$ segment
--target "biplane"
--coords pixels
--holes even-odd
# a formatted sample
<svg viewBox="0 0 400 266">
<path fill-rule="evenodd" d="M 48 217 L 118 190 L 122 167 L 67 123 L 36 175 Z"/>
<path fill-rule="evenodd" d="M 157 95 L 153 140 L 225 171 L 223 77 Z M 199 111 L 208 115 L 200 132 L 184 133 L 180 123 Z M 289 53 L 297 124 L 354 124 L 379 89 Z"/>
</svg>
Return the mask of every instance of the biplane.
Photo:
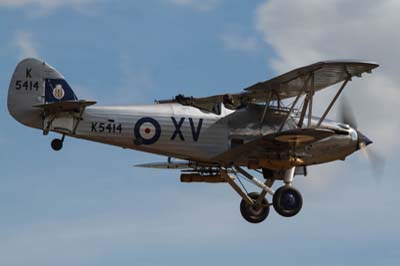
<svg viewBox="0 0 400 266">
<path fill-rule="evenodd" d="M 307 174 L 307 166 L 342 160 L 373 142 L 357 129 L 354 122 L 344 116 L 344 121 L 333 121 L 326 118 L 345 87 L 352 79 L 379 67 L 376 63 L 352 60 L 323 61 L 296 69 L 266 81 L 257 83 L 237 93 L 229 93 L 205 97 L 188 97 L 180 95 L 168 100 L 160 100 L 150 105 L 102 106 L 93 101 L 79 99 L 64 77 L 53 67 L 39 59 L 27 58 L 18 64 L 12 77 L 8 94 L 8 110 L 16 120 L 27 126 L 39 129 L 46 135 L 51 131 L 59 133 L 61 137 L 52 140 L 51 147 L 56 151 L 61 150 L 66 136 L 83 139 L 165 156 L 166 162 L 138 164 L 142 167 L 181 170 L 180 182 L 192 182 L 225 183 L 231 186 L 241 198 L 240 211 L 245 220 L 256 224 L 265 220 L 272 205 L 276 212 L 285 217 L 292 217 L 301 211 L 303 203 L 301 194 L 293 185 L 294 176 Z M 337 83 L 338 91 L 319 118 L 313 114 L 314 94 Z M 260 192 L 248 193 L 240 179 L 245 179 L 259 188 Z M 271 186 L 278 181 L 284 182 L 275 191 Z M 268 195 L 272 196 L 272 204 L 267 199 Z"/>
</svg>

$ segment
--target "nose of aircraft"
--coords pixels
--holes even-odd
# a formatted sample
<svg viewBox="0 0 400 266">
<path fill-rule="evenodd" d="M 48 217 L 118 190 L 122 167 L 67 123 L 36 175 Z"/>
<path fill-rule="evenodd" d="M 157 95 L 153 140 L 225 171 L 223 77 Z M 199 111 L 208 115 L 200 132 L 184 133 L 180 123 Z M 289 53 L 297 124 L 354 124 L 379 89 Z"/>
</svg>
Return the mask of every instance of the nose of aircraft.
<svg viewBox="0 0 400 266">
<path fill-rule="evenodd" d="M 360 148 L 368 146 L 368 145 L 373 143 L 370 139 L 359 131 L 357 131 L 358 135 L 358 147 L 356 148 L 360 149 Z"/>
</svg>

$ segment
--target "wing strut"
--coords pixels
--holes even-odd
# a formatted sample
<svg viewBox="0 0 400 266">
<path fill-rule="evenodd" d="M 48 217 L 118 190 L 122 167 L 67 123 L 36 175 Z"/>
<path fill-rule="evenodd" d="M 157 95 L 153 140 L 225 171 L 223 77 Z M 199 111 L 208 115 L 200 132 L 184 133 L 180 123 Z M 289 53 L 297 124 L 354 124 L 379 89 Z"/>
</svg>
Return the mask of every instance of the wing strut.
<svg viewBox="0 0 400 266">
<path fill-rule="evenodd" d="M 305 85 L 307 87 L 308 80 L 311 79 L 311 83 L 309 89 L 305 88 L 306 92 L 306 96 L 304 100 L 302 109 L 299 121 L 297 126 L 300 128 L 303 126 L 304 119 L 307 111 L 307 109 L 309 109 L 308 118 L 308 127 L 310 127 L 312 113 L 312 109 L 313 97 L 315 92 L 314 87 L 314 77 L 315 79 L 314 72 L 312 73 L 311 73 L 309 78 L 306 82 Z"/>
<path fill-rule="evenodd" d="M 339 96 L 349 81 L 351 81 L 351 76 L 349 75 L 348 77 L 343 83 L 338 91 L 335 96 L 330 103 L 322 116 L 318 122 L 316 127 L 319 127 L 331 109 Z"/>
<path fill-rule="evenodd" d="M 272 95 L 272 92 L 269 92 L 267 97 L 265 101 L 265 105 L 262 116 L 260 120 L 260 123 L 263 123 L 267 112 L 269 108 L 269 103 L 271 99 Z"/>
<path fill-rule="evenodd" d="M 307 78 L 304 82 L 304 84 L 302 88 L 298 94 L 290 109 L 287 114 L 287 115 L 283 121 L 282 122 L 279 128 L 278 132 L 281 132 L 288 119 L 293 111 L 294 108 L 300 98 L 304 92 L 306 90 L 308 81 L 312 78 L 313 74 L 312 74 L 307 77 Z"/>
<path fill-rule="evenodd" d="M 284 126 L 286 123 L 288 119 L 293 111 L 294 108 L 301 96 L 303 92 L 304 91 L 300 91 L 292 105 L 285 118 L 282 122 L 279 128 L 278 132 L 281 132 L 283 130 Z"/>
<path fill-rule="evenodd" d="M 310 95 L 308 92 L 304 100 L 302 109 L 299 121 L 297 126 L 299 127 L 297 128 L 301 128 L 302 127 L 305 116 L 308 106 L 308 104 L 310 99 Z"/>
<path fill-rule="evenodd" d="M 311 77 L 311 85 L 308 92 L 309 99 L 308 106 L 309 104 L 308 119 L 308 126 L 306 127 L 310 128 L 311 126 L 312 113 L 313 101 L 314 91 L 315 81 L 315 77 L 314 72 L 312 72 Z"/>
</svg>

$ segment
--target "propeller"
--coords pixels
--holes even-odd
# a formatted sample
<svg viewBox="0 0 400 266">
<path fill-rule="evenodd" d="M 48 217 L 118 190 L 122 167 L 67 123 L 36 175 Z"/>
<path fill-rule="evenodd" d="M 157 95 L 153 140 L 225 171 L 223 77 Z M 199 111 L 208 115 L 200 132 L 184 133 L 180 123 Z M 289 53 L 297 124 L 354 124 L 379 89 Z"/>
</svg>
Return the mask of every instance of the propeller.
<svg viewBox="0 0 400 266">
<path fill-rule="evenodd" d="M 368 145 L 373 143 L 369 138 L 359 131 L 357 121 L 353 112 L 350 105 L 346 99 L 346 98 L 342 97 L 340 109 L 340 117 L 342 122 L 349 125 L 357 131 L 358 137 L 357 149 L 359 149 L 367 160 L 368 160 L 370 164 L 376 180 L 378 183 L 380 180 L 381 175 L 382 177 L 385 162 L 384 158 L 380 154 L 373 150 L 367 148 Z"/>
<path fill-rule="evenodd" d="M 357 130 L 358 128 L 357 122 L 353 112 L 346 98 L 343 96 L 341 101 L 340 112 L 341 121 L 346 124 L 350 125 L 353 128 Z"/>
</svg>

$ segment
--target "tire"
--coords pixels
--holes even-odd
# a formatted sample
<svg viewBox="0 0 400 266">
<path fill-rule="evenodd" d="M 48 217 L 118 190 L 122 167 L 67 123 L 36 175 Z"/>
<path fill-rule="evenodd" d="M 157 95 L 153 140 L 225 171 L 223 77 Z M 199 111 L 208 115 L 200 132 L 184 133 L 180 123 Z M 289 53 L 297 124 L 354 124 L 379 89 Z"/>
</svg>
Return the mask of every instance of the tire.
<svg viewBox="0 0 400 266">
<path fill-rule="evenodd" d="M 62 149 L 63 145 L 63 143 L 61 139 L 53 139 L 51 143 L 51 146 L 53 150 L 58 151 Z"/>
<path fill-rule="evenodd" d="M 292 187 L 288 186 L 282 186 L 274 193 L 273 200 L 273 206 L 276 212 L 282 216 L 287 217 L 292 217 L 299 213 L 302 207 L 303 202 L 302 197 L 299 191 Z"/>
<path fill-rule="evenodd" d="M 240 211 L 242 215 L 245 220 L 251 223 L 259 223 L 265 220 L 267 217 L 269 213 L 270 207 L 269 209 L 269 204 L 266 198 L 265 197 L 262 201 L 261 206 L 256 207 L 249 205 L 246 201 L 242 200 L 240 204 Z M 256 192 L 253 192 L 248 194 L 249 197 L 254 200 L 257 200 L 260 194 Z"/>
</svg>

